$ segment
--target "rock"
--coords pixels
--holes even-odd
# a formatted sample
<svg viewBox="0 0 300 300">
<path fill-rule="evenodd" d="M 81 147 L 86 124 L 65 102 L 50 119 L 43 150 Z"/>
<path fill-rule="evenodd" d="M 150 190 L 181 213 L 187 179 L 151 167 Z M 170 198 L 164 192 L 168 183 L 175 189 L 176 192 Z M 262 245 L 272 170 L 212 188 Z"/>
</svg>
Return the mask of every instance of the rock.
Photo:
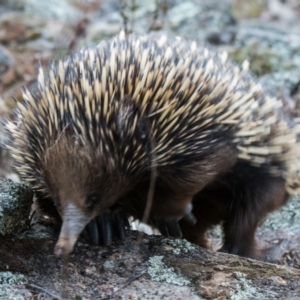
<svg viewBox="0 0 300 300">
<path fill-rule="evenodd" d="M 24 6 L 25 13 L 33 15 L 42 19 L 46 19 L 65 20 L 63 21 L 76 19 L 82 17 L 82 13 L 73 5 L 68 1 L 54 0 L 48 1 L 30 0 L 26 0 L 26 4 Z"/>
<path fill-rule="evenodd" d="M 28 40 L 33 40 L 39 38 L 41 34 L 41 29 L 44 23 L 41 19 L 37 23 L 37 19 L 30 17 L 32 16 L 24 15 L 20 12 L 11 12 L 5 14 L 0 17 L 0 42 L 7 44 L 14 43 L 21 43 Z"/>
<path fill-rule="evenodd" d="M 2 235 L 15 234 L 20 232 L 25 229 L 29 227 L 29 221 L 30 209 L 32 204 L 32 200 L 33 194 L 32 190 L 24 185 L 15 183 L 9 180 L 1 179 L 0 177 L 0 240 Z"/>
<path fill-rule="evenodd" d="M 12 277 L 13 282 L 19 278 L 25 286 L 28 294 L 43 293 L 45 299 L 73 299 L 77 296 L 83 299 L 189 299 L 197 300 L 202 299 L 297 299 L 300 292 L 300 270 L 271 264 L 227 254 L 215 252 L 201 248 L 184 240 L 168 239 L 158 236 L 148 236 L 144 234 L 132 231 L 130 236 L 123 242 L 116 241 L 109 247 L 90 246 L 79 239 L 74 252 L 65 262 L 54 257 L 53 250 L 56 238 L 54 233 L 47 228 L 48 235 L 40 235 L 46 229 L 40 226 L 29 230 L 29 235 L 24 234 L 22 238 L 12 240 L 6 239 L 1 250 L 10 249 L 9 253 L 12 257 L 6 259 L 6 266 L 11 278 L 14 273 L 16 278 Z M 0 290 L 4 274 L 7 278 L 7 272 L 0 272 Z M 12 282 L 10 292 L 20 292 Z M 19 264 L 14 263 L 18 260 Z"/>
</svg>

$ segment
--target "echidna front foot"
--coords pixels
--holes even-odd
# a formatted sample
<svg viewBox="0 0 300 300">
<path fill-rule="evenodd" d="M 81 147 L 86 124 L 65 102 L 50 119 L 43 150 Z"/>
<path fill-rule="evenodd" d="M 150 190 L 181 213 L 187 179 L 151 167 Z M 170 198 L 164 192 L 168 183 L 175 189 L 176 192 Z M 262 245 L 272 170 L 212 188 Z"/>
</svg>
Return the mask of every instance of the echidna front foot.
<svg viewBox="0 0 300 300">
<path fill-rule="evenodd" d="M 197 220 L 192 212 L 193 207 L 191 203 L 189 203 L 186 208 L 185 213 L 182 218 L 175 218 L 168 220 L 167 220 L 160 218 L 154 217 L 154 224 L 159 230 L 162 235 L 166 237 L 182 238 L 182 233 L 180 225 L 180 220 L 184 220 L 187 223 L 194 226 Z"/>
<path fill-rule="evenodd" d="M 162 235 L 166 237 L 170 237 L 181 238 L 182 236 L 182 234 L 181 229 L 179 224 L 179 220 L 175 219 L 169 220 L 165 220 L 158 218 L 153 218 L 155 227 L 159 230 Z"/>
<path fill-rule="evenodd" d="M 115 236 L 117 235 L 119 239 L 123 241 L 126 237 L 126 229 L 130 228 L 129 222 L 127 216 L 123 210 L 119 207 L 115 205 L 112 208 L 105 211 L 100 215 L 93 219 L 85 228 L 81 234 L 82 237 L 90 243 L 96 245 L 101 245 L 110 246 Z"/>
</svg>

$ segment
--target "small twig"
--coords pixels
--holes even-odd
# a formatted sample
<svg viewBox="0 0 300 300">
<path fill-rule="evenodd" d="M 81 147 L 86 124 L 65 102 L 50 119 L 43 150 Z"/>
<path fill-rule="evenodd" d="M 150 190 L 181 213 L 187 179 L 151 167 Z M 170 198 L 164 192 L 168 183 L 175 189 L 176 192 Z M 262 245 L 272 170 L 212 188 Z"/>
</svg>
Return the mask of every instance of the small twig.
<svg viewBox="0 0 300 300">
<path fill-rule="evenodd" d="M 153 160 L 154 162 L 156 157 L 154 153 L 153 153 L 151 158 L 152 162 L 151 161 L 152 167 L 150 181 L 149 189 L 147 197 L 147 201 L 144 213 L 142 220 L 143 223 L 147 223 L 149 218 L 153 203 L 154 194 L 157 176 L 157 169 L 156 165 L 153 165 Z M 152 148 L 153 150 L 153 147 Z"/>
<path fill-rule="evenodd" d="M 117 293 L 121 290 L 123 289 L 134 281 L 141 277 L 142 275 L 146 273 L 147 269 L 144 269 L 144 270 L 137 274 L 132 276 L 122 285 L 114 291 L 113 291 L 111 295 L 105 298 L 102 298 L 102 300 L 105 300 L 112 299 L 116 294 Z"/>
<path fill-rule="evenodd" d="M 60 300 L 64 300 L 61 297 L 56 295 L 41 287 L 37 285 L 33 284 L 27 284 L 28 286 L 43 292 L 44 293 L 50 296 L 54 299 Z"/>
<path fill-rule="evenodd" d="M 69 280 L 68 263 L 69 259 L 69 255 L 65 257 L 64 257 L 62 261 L 62 299 L 68 299 L 68 297 L 67 284 Z"/>
<path fill-rule="evenodd" d="M 123 28 L 126 34 L 128 34 L 128 17 L 126 15 L 125 11 L 126 5 L 126 1 L 124 0 L 119 0 L 120 14 L 123 19 Z"/>
<path fill-rule="evenodd" d="M 157 167 L 155 161 L 156 163 L 156 154 L 154 151 L 154 144 L 155 143 L 151 142 L 151 151 L 152 149 L 151 158 L 151 171 L 149 187 L 147 198 L 146 206 L 144 212 L 141 222 L 147 224 L 148 224 L 149 218 L 153 203 L 155 188 L 157 176 Z M 139 246 L 141 242 L 143 234 L 140 230 L 137 241 L 137 246 Z"/>
</svg>

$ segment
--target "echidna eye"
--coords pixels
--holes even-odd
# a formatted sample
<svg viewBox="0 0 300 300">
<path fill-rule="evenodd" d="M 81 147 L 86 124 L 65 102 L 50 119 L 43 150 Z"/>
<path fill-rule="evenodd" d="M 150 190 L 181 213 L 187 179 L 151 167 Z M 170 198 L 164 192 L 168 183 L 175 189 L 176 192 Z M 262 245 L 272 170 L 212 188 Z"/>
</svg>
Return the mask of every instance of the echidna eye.
<svg viewBox="0 0 300 300">
<path fill-rule="evenodd" d="M 87 208 L 91 209 L 92 210 L 96 205 L 99 201 L 100 195 L 96 193 L 93 193 L 91 194 L 87 197 L 86 202 Z"/>
</svg>

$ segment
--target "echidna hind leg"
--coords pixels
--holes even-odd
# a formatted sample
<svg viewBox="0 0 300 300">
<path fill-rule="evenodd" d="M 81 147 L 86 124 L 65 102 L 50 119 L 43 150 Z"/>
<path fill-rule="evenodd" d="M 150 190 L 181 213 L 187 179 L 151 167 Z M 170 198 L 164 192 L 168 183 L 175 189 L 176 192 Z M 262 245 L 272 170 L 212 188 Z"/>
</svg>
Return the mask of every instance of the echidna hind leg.
<svg viewBox="0 0 300 300">
<path fill-rule="evenodd" d="M 258 256 L 255 245 L 255 233 L 258 225 L 268 213 L 282 206 L 288 198 L 285 189 L 285 184 L 283 178 L 272 177 L 261 170 L 253 167 L 237 166 L 234 174 L 229 176 L 227 183 L 231 184 L 229 188 L 232 195 L 231 203 L 228 203 L 228 213 L 224 223 L 224 244 L 221 250 L 233 254 L 250 257 L 263 258 Z"/>
<path fill-rule="evenodd" d="M 253 222 L 252 224 L 247 224 L 247 226 L 241 222 L 240 223 L 236 222 L 238 223 L 234 225 L 231 223 L 225 225 L 225 240 L 224 244 L 221 249 L 221 252 L 225 252 L 228 253 L 242 256 L 255 258 L 257 257 L 256 253 L 255 242 L 255 234 L 257 226 L 257 222 Z"/>
<path fill-rule="evenodd" d="M 262 169 L 253 167 L 245 163 L 237 163 L 230 171 L 222 175 L 215 181 L 196 194 L 193 199 L 193 212 L 198 222 L 193 226 L 181 220 L 180 224 L 184 238 L 198 245 L 211 248 L 206 239 L 206 233 L 208 229 L 217 224 L 223 224 L 224 232 L 224 243 L 221 251 L 242 256 L 259 258 L 264 259 L 263 252 L 259 253 L 256 249 L 255 242 L 255 233 L 258 225 L 268 213 L 280 207 L 286 202 L 287 198 L 284 181 L 282 178 L 273 178 Z"/>
</svg>

